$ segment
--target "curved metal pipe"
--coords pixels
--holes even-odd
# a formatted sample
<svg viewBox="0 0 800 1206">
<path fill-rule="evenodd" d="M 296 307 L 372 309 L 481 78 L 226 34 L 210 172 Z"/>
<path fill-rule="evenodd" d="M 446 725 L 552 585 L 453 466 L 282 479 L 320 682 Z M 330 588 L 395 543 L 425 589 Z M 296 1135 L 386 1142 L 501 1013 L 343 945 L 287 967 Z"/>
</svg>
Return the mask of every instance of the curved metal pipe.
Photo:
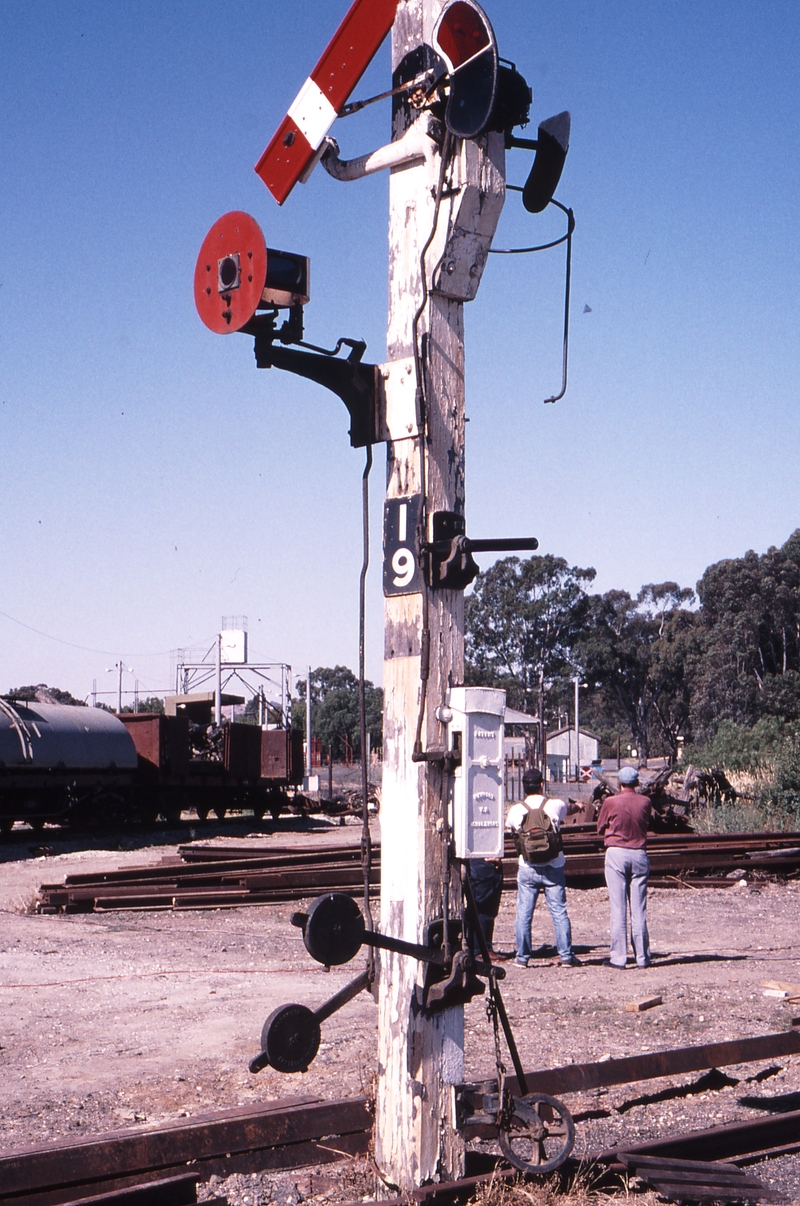
<svg viewBox="0 0 800 1206">
<path fill-rule="evenodd" d="M 326 171 L 336 179 L 346 181 L 360 179 L 379 171 L 406 165 L 421 159 L 429 161 L 439 152 L 439 144 L 430 131 L 436 124 L 430 121 L 427 129 L 422 129 L 419 122 L 411 126 L 403 137 L 371 153 L 349 160 L 340 160 L 338 143 L 332 138 L 324 139 L 327 146 L 321 157 L 321 162 Z"/>
</svg>

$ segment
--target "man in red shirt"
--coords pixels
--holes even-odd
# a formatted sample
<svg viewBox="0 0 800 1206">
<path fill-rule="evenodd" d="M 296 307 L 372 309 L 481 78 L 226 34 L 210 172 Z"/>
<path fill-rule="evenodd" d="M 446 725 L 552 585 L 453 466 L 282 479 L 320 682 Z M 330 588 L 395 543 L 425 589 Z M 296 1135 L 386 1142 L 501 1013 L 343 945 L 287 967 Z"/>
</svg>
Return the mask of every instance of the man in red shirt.
<svg viewBox="0 0 800 1206">
<path fill-rule="evenodd" d="M 646 913 L 649 861 L 646 851 L 647 826 L 651 810 L 650 798 L 637 793 L 638 773 L 634 767 L 624 766 L 619 773 L 620 793 L 604 800 L 597 819 L 597 832 L 603 835 L 605 848 L 605 877 L 609 895 L 611 936 L 610 959 L 603 961 L 608 966 L 624 969 L 627 962 L 627 911 L 630 906 L 632 944 L 638 968 L 647 968 L 651 962 Z"/>
</svg>

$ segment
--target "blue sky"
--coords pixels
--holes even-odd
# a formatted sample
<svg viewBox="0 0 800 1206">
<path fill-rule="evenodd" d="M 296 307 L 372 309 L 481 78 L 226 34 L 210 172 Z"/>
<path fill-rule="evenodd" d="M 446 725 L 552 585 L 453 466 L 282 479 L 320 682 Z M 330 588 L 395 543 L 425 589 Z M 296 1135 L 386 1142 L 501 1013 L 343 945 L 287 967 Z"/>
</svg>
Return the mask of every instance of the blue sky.
<svg viewBox="0 0 800 1206">
<path fill-rule="evenodd" d="M 84 695 L 116 683 L 104 670 L 122 656 L 147 692 L 169 689 L 172 648 L 209 644 L 223 615 L 248 615 L 252 657 L 304 665 L 356 664 L 362 453 L 349 448 L 346 411 L 332 394 L 276 370 L 256 371 L 250 339 L 212 336 L 196 317 L 191 293 L 195 258 L 208 227 L 228 209 L 245 209 L 259 220 L 271 245 L 304 252 L 312 258 L 312 299 L 306 314 L 307 339 L 330 346 L 341 335 L 364 338 L 372 361 L 385 358 L 387 180 L 340 184 L 319 171 L 279 209 L 252 168 L 340 19 L 347 3 L 59 3 L 0 6 L 0 298 L 0 689 L 41 680 Z M 713 561 L 782 543 L 800 522 L 797 473 L 800 277 L 798 222 L 800 9 L 792 2 L 486 0 L 502 54 L 514 60 L 534 89 L 533 124 L 567 107 L 573 116 L 571 148 L 558 196 L 575 210 L 570 386 L 557 406 L 541 405 L 559 386 L 564 251 L 491 260 L 477 299 L 467 307 L 467 528 L 473 536 L 537 535 L 542 549 L 596 570 L 599 590 L 673 579 L 690 587 Z M 384 451 L 378 447 L 373 475 L 373 569 L 369 589 L 368 674 L 381 677 L 380 513 Z M 501 219 L 497 246 L 541 243 L 561 232 L 557 213 L 529 217 L 512 194 Z M 384 103 L 334 127 L 346 158 L 387 141 L 389 113 Z M 355 94 L 361 97 L 388 87 L 388 47 L 382 49 Z M 508 181 L 522 184 L 530 166 L 525 152 L 509 154 Z"/>
</svg>

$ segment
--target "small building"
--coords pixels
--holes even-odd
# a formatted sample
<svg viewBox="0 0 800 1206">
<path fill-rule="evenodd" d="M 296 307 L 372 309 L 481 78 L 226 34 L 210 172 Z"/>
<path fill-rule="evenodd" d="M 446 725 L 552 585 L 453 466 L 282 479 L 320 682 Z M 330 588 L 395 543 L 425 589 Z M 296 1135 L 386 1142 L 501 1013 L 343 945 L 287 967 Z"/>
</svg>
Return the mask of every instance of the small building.
<svg viewBox="0 0 800 1206">
<path fill-rule="evenodd" d="M 576 778 L 576 765 L 578 769 L 578 780 L 589 781 L 592 763 L 597 762 L 599 755 L 599 738 L 582 728 L 579 732 L 576 750 L 576 734 L 573 728 L 565 727 L 548 734 L 546 742 L 548 773 L 549 778 L 555 782 L 567 782 Z"/>
</svg>

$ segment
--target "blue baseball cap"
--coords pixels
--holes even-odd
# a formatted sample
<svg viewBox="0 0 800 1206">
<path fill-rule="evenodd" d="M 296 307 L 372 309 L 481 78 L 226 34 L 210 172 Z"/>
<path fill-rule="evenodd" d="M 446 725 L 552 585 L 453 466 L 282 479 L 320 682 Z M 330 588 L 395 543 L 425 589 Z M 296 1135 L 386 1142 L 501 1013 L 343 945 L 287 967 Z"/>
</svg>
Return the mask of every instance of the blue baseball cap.
<svg viewBox="0 0 800 1206">
<path fill-rule="evenodd" d="M 617 775 L 620 785 L 631 786 L 638 783 L 639 779 L 639 775 L 637 769 L 631 766 L 623 766 Z"/>
</svg>

